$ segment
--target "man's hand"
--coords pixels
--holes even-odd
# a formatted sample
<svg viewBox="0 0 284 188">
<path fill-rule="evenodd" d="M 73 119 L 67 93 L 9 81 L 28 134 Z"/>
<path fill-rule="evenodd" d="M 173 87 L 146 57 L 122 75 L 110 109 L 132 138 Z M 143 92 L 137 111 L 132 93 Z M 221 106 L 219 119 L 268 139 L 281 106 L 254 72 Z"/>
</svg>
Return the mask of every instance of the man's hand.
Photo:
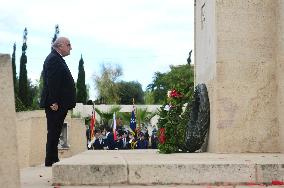
<svg viewBox="0 0 284 188">
<path fill-rule="evenodd" d="M 53 111 L 57 111 L 58 109 L 58 105 L 59 104 L 55 103 L 50 106 L 50 107 Z"/>
</svg>

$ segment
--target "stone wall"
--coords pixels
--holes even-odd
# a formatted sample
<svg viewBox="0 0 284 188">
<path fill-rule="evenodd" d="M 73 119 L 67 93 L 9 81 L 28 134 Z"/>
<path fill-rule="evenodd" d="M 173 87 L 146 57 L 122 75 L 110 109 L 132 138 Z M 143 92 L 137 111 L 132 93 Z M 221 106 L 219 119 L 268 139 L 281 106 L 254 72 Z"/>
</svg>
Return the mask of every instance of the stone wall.
<svg viewBox="0 0 284 188">
<path fill-rule="evenodd" d="M 279 121 L 280 121 L 278 113 L 283 112 L 283 106 L 278 105 L 278 97 L 284 95 L 278 88 L 278 82 L 284 79 L 276 76 L 280 74 L 276 70 L 276 61 L 277 57 L 276 50 L 277 32 L 276 17 L 275 12 L 278 8 L 276 1 L 242 0 L 237 1 L 233 0 L 196 0 L 195 16 L 196 70 L 196 83 L 206 83 L 208 87 L 211 107 L 211 117 L 209 144 L 209 152 L 233 153 L 238 152 L 280 152 L 281 142 Z M 283 19 L 277 23 L 283 23 Z M 279 33 L 283 38 L 283 33 Z"/>
<path fill-rule="evenodd" d="M 86 133 L 85 123 L 83 119 L 79 118 L 71 118 L 70 114 L 66 119 L 65 123 L 66 122 L 68 126 L 68 143 L 70 147 L 70 149 L 63 149 L 59 150 L 59 157 L 61 158 L 70 157 L 77 154 L 87 150 L 87 146 Z"/>
<path fill-rule="evenodd" d="M 38 165 L 44 163 L 45 155 L 46 133 L 47 135 L 46 125 L 46 121 L 45 112 L 42 110 L 36 110 L 38 111 L 18 112 L 16 115 L 17 138 L 18 142 L 19 164 L 21 168 Z M 71 118 L 70 112 L 66 117 L 65 122 L 68 126 L 68 143 L 70 146 L 70 148 L 63 150 L 59 152 L 60 158 L 65 157 L 69 157 L 76 154 L 86 150 L 86 143 L 85 128 L 83 119 Z"/>
<path fill-rule="evenodd" d="M 10 56 L 6 54 L 0 54 L 0 112 L 1 110 L 0 117 L 0 162 L 0 183 L 1 187 L 10 188 L 15 188 L 20 187 L 20 177 L 18 161 L 17 142 L 16 130 L 15 111 L 14 94 L 14 90 L 12 74 L 12 66 Z"/>
<path fill-rule="evenodd" d="M 17 134 L 18 140 L 19 160 L 21 168 L 30 166 L 34 166 L 43 163 L 45 155 L 46 132 L 46 120 L 45 116 L 44 111 L 28 111 L 26 112 L 18 112 L 16 116 Z"/>
</svg>

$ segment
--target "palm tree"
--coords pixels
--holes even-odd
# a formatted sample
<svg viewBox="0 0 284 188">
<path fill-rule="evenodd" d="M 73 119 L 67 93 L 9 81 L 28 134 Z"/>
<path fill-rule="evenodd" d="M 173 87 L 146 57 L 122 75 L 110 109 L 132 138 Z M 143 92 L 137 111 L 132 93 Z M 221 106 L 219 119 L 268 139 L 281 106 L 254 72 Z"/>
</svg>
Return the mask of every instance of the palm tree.
<svg viewBox="0 0 284 188">
<path fill-rule="evenodd" d="M 117 115 L 117 117 L 121 119 L 122 120 L 122 124 L 125 125 L 126 125 L 130 124 L 131 114 L 131 112 L 118 112 Z"/>
<path fill-rule="evenodd" d="M 148 126 L 150 124 L 150 120 L 158 113 L 154 112 L 149 112 L 148 113 L 147 108 L 143 109 L 141 108 L 137 108 L 136 113 L 137 127 L 139 127 L 143 129 L 143 128 Z M 144 125 L 142 128 L 142 124 Z"/>
<path fill-rule="evenodd" d="M 113 115 L 114 111 L 116 113 L 120 111 L 121 107 L 119 106 L 113 106 L 109 111 L 105 112 L 98 110 L 100 109 L 95 108 L 95 111 L 99 114 L 100 118 L 100 122 L 99 123 L 101 128 L 103 128 L 110 127 L 113 121 Z"/>
<path fill-rule="evenodd" d="M 150 120 L 158 113 L 156 112 L 149 112 L 148 113 L 147 108 L 137 108 L 136 111 L 136 117 L 137 127 L 140 127 L 141 129 L 141 124 L 143 124 L 147 127 L 150 123 Z M 123 123 L 123 125 L 130 125 L 131 113 L 132 112 L 118 112 L 117 115 L 117 117 L 121 118 Z"/>
</svg>

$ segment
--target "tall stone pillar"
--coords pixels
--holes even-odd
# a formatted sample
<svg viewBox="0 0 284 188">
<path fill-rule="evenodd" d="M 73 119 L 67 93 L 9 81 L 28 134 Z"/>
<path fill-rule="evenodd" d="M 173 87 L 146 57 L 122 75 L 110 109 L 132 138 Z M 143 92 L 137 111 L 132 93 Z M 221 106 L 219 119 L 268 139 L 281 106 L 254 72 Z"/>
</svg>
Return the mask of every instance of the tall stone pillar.
<svg viewBox="0 0 284 188">
<path fill-rule="evenodd" d="M 17 149 L 16 126 L 15 113 L 14 92 L 12 72 L 12 66 L 10 56 L 6 54 L 0 54 L 0 115 L 0 174 L 0 187 L 11 188 L 15 188 L 20 187 L 20 175 L 19 170 Z"/>
<path fill-rule="evenodd" d="M 228 153 L 251 152 L 280 152 L 281 141 L 278 112 L 283 114 L 283 106 L 278 105 L 278 95 L 283 96 L 283 92 L 278 92 L 277 67 L 277 57 L 283 60 L 283 56 L 277 56 L 276 47 L 278 25 L 283 24 L 283 15 L 281 22 L 277 25 L 277 20 L 275 12 L 278 9 L 277 2 L 283 4 L 282 0 L 276 1 L 254 0 L 195 0 L 195 71 L 197 83 L 205 83 L 208 87 L 210 103 L 211 117 L 209 139 L 209 152 Z M 283 44 L 283 29 L 280 37 L 282 41 L 277 44 Z M 283 89 L 283 79 L 279 78 L 282 82 L 282 91 Z M 283 74 L 283 63 L 282 65 L 282 76 Z"/>
<path fill-rule="evenodd" d="M 276 48 L 277 56 L 277 69 L 276 67 L 277 73 L 277 82 L 278 94 L 277 98 L 278 112 L 278 120 L 280 131 L 280 148 L 282 153 L 284 153 L 284 1 L 282 0 L 278 0 L 278 4 L 276 14 L 277 22 L 277 44 Z"/>
</svg>

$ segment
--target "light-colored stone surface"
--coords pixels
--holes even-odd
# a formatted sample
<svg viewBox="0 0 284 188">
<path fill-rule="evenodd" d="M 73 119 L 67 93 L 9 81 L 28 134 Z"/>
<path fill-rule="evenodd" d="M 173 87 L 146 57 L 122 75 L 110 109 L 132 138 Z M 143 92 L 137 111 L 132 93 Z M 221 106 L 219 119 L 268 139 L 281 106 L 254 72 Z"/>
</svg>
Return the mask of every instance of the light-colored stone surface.
<svg viewBox="0 0 284 188">
<path fill-rule="evenodd" d="M 18 139 L 19 163 L 21 168 L 38 165 L 44 161 L 45 153 L 46 131 L 46 120 L 44 111 L 40 110 L 35 111 L 16 112 L 17 137 Z"/>
<path fill-rule="evenodd" d="M 281 180 L 283 183 L 284 177 L 284 168 L 283 164 L 277 163 L 272 163 L 270 164 L 258 164 L 256 165 L 257 177 L 257 183 L 269 183 L 273 180 Z"/>
<path fill-rule="evenodd" d="M 85 185 L 79 186 L 65 186 L 59 185 L 61 186 L 56 187 L 56 185 L 52 185 L 52 180 L 51 176 L 52 172 L 52 168 L 47 168 L 42 165 L 34 167 L 29 167 L 22 169 L 21 170 L 21 188 L 61 188 L 59 187 L 66 188 L 189 188 L 187 187 L 196 188 L 206 188 L 210 187 L 213 188 L 218 187 L 227 188 L 231 188 L 234 186 L 222 186 L 194 185 L 190 185 L 192 186 L 186 185 L 124 185 L 117 185 L 95 186 L 89 186 Z M 245 187 L 247 186 L 242 186 Z"/>
<path fill-rule="evenodd" d="M 45 153 L 46 135 L 46 119 L 41 117 L 34 117 L 29 120 L 31 121 L 30 128 L 31 128 L 30 131 L 31 138 L 30 139 L 30 147 L 29 149 L 30 153 L 30 157 L 29 161 L 30 165 L 28 166 L 32 166 L 37 165 L 42 163 L 42 159 L 46 158 L 45 157 Z M 43 136 L 42 134 L 43 132 Z"/>
<path fill-rule="evenodd" d="M 20 112 L 16 113 L 16 117 L 17 133 L 17 140 L 18 150 L 19 158 L 18 156 L 19 161 L 19 165 L 21 169 L 22 168 L 30 166 L 30 160 L 29 162 L 30 156 L 30 152 L 31 136 L 32 138 L 31 131 L 31 125 L 30 127 L 31 122 L 31 118 L 28 118 L 23 120 L 19 118 L 19 114 L 23 114 L 24 113 Z M 42 149 L 38 151 L 38 154 L 43 154 Z M 37 134 L 41 135 L 40 132 Z"/>
<path fill-rule="evenodd" d="M 43 110 L 36 110 L 38 111 L 16 112 L 16 121 L 18 146 L 19 160 L 20 168 L 39 165 L 39 164 L 43 163 L 45 156 L 46 134 L 47 133 L 46 126 L 46 119 L 45 114 Z M 70 148 L 66 150 L 59 150 L 59 158 L 69 157 L 79 153 L 86 150 L 86 143 L 85 128 L 84 124 L 83 119 L 77 118 L 71 118 L 70 113 L 69 113 L 65 121 L 68 126 L 68 141 Z"/>
<path fill-rule="evenodd" d="M 270 183 L 274 180 L 284 181 L 284 154 L 224 154 L 202 153 L 191 153 L 169 154 L 169 155 L 157 153 L 157 150 L 130 150 L 112 151 L 94 150 L 88 151 L 56 163 L 53 167 L 53 183 L 64 185 L 109 185 L 121 183 L 123 184 L 150 185 L 162 184 L 193 185 L 202 185 L 207 184 L 214 185 L 218 184 L 227 185 L 236 185 L 250 183 Z"/>
<path fill-rule="evenodd" d="M 83 119 L 79 118 L 71 118 L 71 116 L 67 117 L 65 122 L 67 123 L 68 127 L 68 142 L 70 146 L 71 147 L 67 150 L 59 150 L 59 154 L 60 158 L 70 157 L 77 154 L 87 150 L 87 146 L 86 133 L 85 123 Z"/>
<path fill-rule="evenodd" d="M 107 151 L 97 152 L 88 151 L 83 153 L 61 161 L 57 163 L 52 167 L 53 181 L 54 184 L 71 185 L 103 185 L 112 184 L 127 183 L 127 166 L 125 161 L 122 156 L 118 155 L 110 155 L 111 151 L 109 152 Z"/>
<path fill-rule="evenodd" d="M 210 152 L 230 153 L 249 152 L 283 152 L 284 144 L 283 139 L 284 133 L 282 112 L 284 112 L 284 107 L 281 102 L 283 99 L 284 83 L 283 70 L 281 71 L 283 55 L 283 26 L 283 1 L 264 1 L 254 0 L 250 1 L 244 0 L 237 1 L 231 0 L 214 0 L 210 1 L 202 0 L 197 0 L 195 10 L 195 37 L 196 55 L 195 62 L 196 84 L 201 83 L 206 83 L 208 87 L 211 113 L 210 116 L 211 121 L 210 125 L 209 148 Z M 204 18 L 200 17 L 204 11 Z M 281 47 L 276 50 L 277 44 Z M 274 13 L 278 11 L 279 17 Z"/>
<path fill-rule="evenodd" d="M 216 44 L 215 17 L 215 0 L 197 0 L 196 3 L 194 17 L 195 15 L 195 33 L 194 31 L 195 37 L 195 67 L 195 83 L 206 83 L 210 80 L 213 80 L 216 74 Z M 202 17 L 201 19 L 201 15 L 203 15 Z"/>
<path fill-rule="evenodd" d="M 284 111 L 284 107 L 283 109 L 284 103 L 284 53 L 284 5 L 284 1 L 282 0 L 278 0 L 278 9 L 276 13 L 277 23 L 277 44 L 276 48 L 277 56 L 277 70 L 278 94 L 277 100 L 278 110 L 278 119 L 280 130 L 280 142 L 281 152 L 284 153 L 284 115 L 283 117 Z"/>
<path fill-rule="evenodd" d="M 43 164 L 38 166 L 33 167 L 29 167 L 23 168 L 20 170 L 21 176 L 21 188 L 40 188 L 51 187 L 52 183 L 51 178 L 52 174 L 52 170 L 51 167 L 45 167 Z"/>
<path fill-rule="evenodd" d="M 284 154 L 219 154 L 203 153 L 181 154 L 157 154 L 156 150 L 131 150 L 126 151 L 88 151 L 76 156 L 70 158 L 64 159 L 60 162 L 56 164 L 53 168 L 63 167 L 71 163 L 75 165 L 80 165 L 80 168 L 89 163 L 93 165 L 107 165 L 119 163 L 127 165 L 128 180 L 131 180 L 130 175 L 134 169 L 131 166 L 140 165 L 140 169 L 135 169 L 139 172 L 143 171 L 144 168 L 148 169 L 153 164 L 153 170 L 147 174 L 139 174 L 153 179 L 153 171 L 156 171 L 156 176 L 164 176 L 170 179 L 178 178 L 179 179 L 184 175 L 180 173 L 170 175 L 166 173 L 171 169 L 155 168 L 155 165 L 168 164 L 171 166 L 174 164 L 182 166 L 184 164 L 195 164 L 197 168 L 190 172 L 186 172 L 193 175 L 195 174 L 193 172 L 200 170 L 211 163 L 212 167 L 227 164 L 227 166 L 236 169 L 230 169 L 233 173 L 224 175 L 237 179 L 235 176 L 238 172 L 241 173 L 243 169 L 239 169 L 240 165 L 255 166 L 254 172 L 257 179 L 261 179 L 262 175 L 260 174 L 266 174 L 266 176 L 270 176 L 274 174 L 279 174 L 279 169 L 275 171 L 275 165 L 279 165 L 284 163 Z M 215 179 L 213 184 L 206 183 L 199 185 L 190 185 L 192 184 L 182 185 L 181 183 L 168 185 L 150 184 L 137 185 L 121 184 L 97 185 L 58 185 L 59 187 L 70 188 L 88 187 L 101 188 L 148 188 L 154 187 L 157 188 L 180 188 L 191 187 L 195 188 L 216 187 L 225 187 L 229 188 L 234 187 L 240 188 L 255 187 L 284 187 L 284 186 L 271 186 L 271 180 L 266 179 L 268 184 L 264 184 L 259 181 L 253 180 L 246 182 L 240 182 L 234 185 L 232 182 L 219 182 Z M 39 166 L 21 169 L 21 188 L 53 188 L 56 186 L 52 181 L 52 168 L 41 165 Z M 212 174 L 209 178 L 212 179 L 212 177 L 223 176 L 226 172 L 219 168 L 214 168 L 210 170 Z M 69 166 L 69 171 L 64 174 L 58 174 L 61 176 L 66 176 L 70 173 L 74 174 L 77 169 Z M 272 180 L 284 181 L 284 174 L 282 170 L 282 175 L 277 178 L 275 175 Z M 87 178 L 95 180 L 96 180 L 96 175 L 89 173 Z M 113 176 L 119 176 L 119 174 L 111 174 L 104 178 L 110 180 Z M 205 172 L 205 176 L 203 173 L 198 175 L 204 179 L 209 172 Z M 82 173 L 85 171 L 81 171 L 79 176 L 86 178 Z M 98 172 L 98 174 L 103 174 L 102 172 Z"/>
<path fill-rule="evenodd" d="M 207 164 L 195 164 L 190 161 L 179 161 L 170 163 L 160 162 L 160 164 L 156 161 L 152 162 L 139 164 L 139 162 L 129 163 L 129 183 L 132 184 L 214 184 L 218 182 L 223 182 L 227 183 L 229 182 L 233 184 L 241 182 L 249 182 L 255 179 L 254 169 L 254 165 L 246 164 Z M 234 174 L 234 176 L 231 175 Z"/>
<path fill-rule="evenodd" d="M 12 71 L 12 66 L 10 56 L 6 54 L 0 54 L 0 113 L 0 159 L 0 186 L 7 188 L 16 188 L 20 186 L 20 178 L 18 161 L 17 146 L 16 124 L 15 117 L 15 112 L 14 91 Z"/>
</svg>

